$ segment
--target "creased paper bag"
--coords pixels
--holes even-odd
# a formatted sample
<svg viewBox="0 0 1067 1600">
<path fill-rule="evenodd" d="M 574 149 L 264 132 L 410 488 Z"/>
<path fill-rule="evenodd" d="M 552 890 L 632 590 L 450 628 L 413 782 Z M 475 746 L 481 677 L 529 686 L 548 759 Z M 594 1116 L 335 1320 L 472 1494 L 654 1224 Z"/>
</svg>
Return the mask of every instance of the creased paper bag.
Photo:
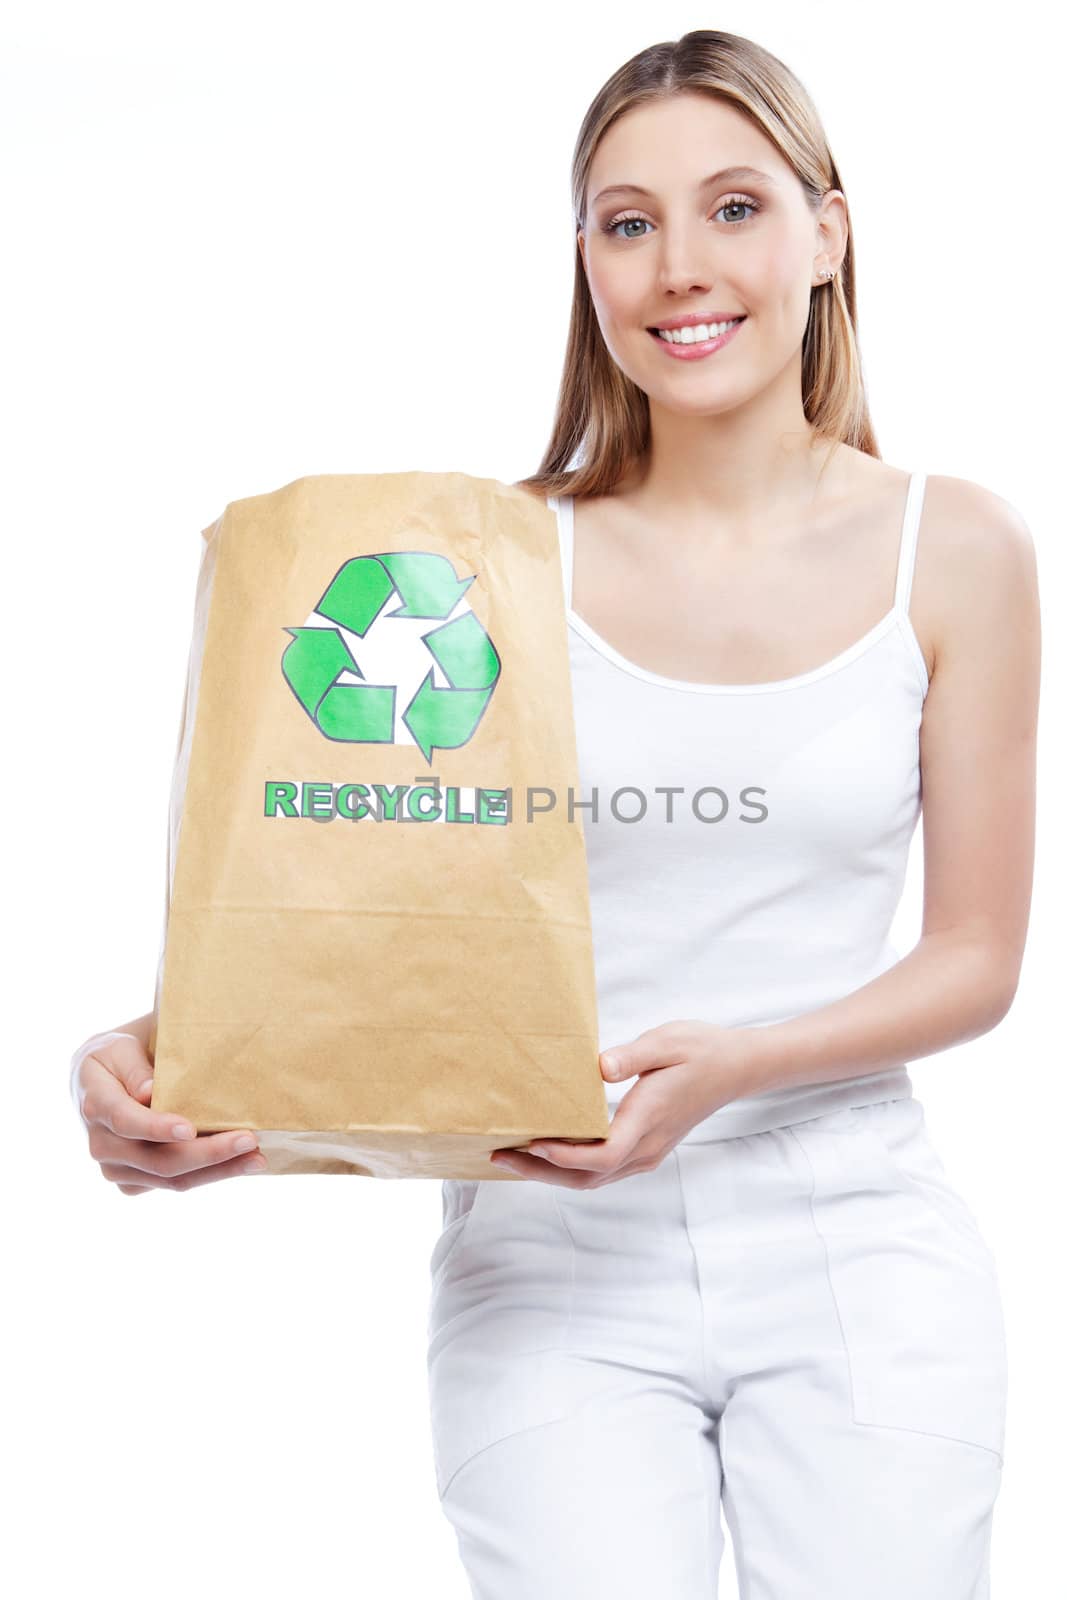
<svg viewBox="0 0 1067 1600">
<path fill-rule="evenodd" d="M 306 476 L 272 493 L 234 501 L 204 532 L 184 709 L 171 796 L 165 920 L 155 989 L 153 1109 L 186 1115 L 202 1133 L 251 1127 L 273 1172 L 510 1179 L 487 1161 L 491 1150 L 541 1137 L 603 1139 L 610 1121 L 600 1072 L 588 883 L 579 791 L 562 582 L 553 514 L 529 491 L 457 472 Z"/>
</svg>

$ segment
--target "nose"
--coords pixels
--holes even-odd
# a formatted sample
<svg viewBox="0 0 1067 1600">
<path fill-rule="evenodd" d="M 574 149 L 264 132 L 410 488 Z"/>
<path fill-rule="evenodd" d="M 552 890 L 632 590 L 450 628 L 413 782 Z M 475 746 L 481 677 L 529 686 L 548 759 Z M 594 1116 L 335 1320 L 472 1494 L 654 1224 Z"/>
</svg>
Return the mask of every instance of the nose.
<svg viewBox="0 0 1067 1600">
<path fill-rule="evenodd" d="M 687 227 L 669 228 L 665 226 L 661 231 L 657 274 L 659 291 L 681 297 L 706 294 L 717 281 L 717 272 L 713 259 L 715 245 L 707 237 L 706 229 L 695 232 Z"/>
</svg>

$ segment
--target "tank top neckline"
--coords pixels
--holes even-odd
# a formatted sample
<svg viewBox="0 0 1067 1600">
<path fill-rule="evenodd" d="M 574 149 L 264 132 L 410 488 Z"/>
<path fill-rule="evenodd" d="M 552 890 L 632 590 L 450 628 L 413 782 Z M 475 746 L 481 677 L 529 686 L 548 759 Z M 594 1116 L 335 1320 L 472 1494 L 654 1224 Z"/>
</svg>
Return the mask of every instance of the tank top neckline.
<svg viewBox="0 0 1067 1600">
<path fill-rule="evenodd" d="M 709 683 L 672 678 L 649 670 L 625 658 L 572 609 L 573 559 L 573 496 L 549 496 L 546 503 L 556 516 L 564 586 L 565 615 L 569 626 L 606 660 L 631 675 L 658 686 L 682 692 L 714 694 L 758 694 L 798 688 L 820 681 L 866 655 L 869 650 L 889 633 L 897 629 L 911 657 L 924 698 L 930 684 L 925 660 L 910 618 L 909 606 L 919 526 L 925 490 L 926 472 L 918 471 L 910 473 L 901 530 L 894 600 L 891 609 L 862 636 L 823 664 L 791 677 L 755 683 Z"/>
</svg>

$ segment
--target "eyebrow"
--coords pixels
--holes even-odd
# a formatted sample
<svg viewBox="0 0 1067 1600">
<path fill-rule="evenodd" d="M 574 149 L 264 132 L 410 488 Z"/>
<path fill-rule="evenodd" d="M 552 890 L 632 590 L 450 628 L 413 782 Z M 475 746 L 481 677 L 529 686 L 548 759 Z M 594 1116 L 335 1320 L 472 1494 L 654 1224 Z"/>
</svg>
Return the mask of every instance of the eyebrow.
<svg viewBox="0 0 1067 1600">
<path fill-rule="evenodd" d="M 775 181 L 767 174 L 749 166 L 734 166 L 723 169 L 701 180 L 698 187 L 704 189 L 725 179 L 750 180 L 760 180 L 774 186 Z M 593 204 L 597 203 L 606 196 L 624 193 L 634 193 L 651 196 L 653 192 L 634 183 L 626 183 L 609 186 L 601 190 L 594 199 Z"/>
</svg>

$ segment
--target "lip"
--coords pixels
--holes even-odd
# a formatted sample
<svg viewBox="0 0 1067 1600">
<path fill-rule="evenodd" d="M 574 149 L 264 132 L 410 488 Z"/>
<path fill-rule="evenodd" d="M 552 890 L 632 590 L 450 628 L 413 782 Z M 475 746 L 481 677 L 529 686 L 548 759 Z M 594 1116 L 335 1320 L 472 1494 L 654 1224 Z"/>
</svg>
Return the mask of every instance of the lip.
<svg viewBox="0 0 1067 1600">
<path fill-rule="evenodd" d="M 649 331 L 660 329 L 672 330 L 702 324 L 710 324 L 743 319 L 743 314 L 728 312 L 700 313 L 692 312 L 665 320 L 659 323 L 649 326 Z"/>
<path fill-rule="evenodd" d="M 678 360 L 697 360 L 709 357 L 724 347 L 738 335 L 743 327 L 745 319 L 741 319 L 724 333 L 713 339 L 687 343 L 674 343 L 664 340 L 652 329 L 648 330 L 649 336 L 668 357 Z"/>
</svg>

